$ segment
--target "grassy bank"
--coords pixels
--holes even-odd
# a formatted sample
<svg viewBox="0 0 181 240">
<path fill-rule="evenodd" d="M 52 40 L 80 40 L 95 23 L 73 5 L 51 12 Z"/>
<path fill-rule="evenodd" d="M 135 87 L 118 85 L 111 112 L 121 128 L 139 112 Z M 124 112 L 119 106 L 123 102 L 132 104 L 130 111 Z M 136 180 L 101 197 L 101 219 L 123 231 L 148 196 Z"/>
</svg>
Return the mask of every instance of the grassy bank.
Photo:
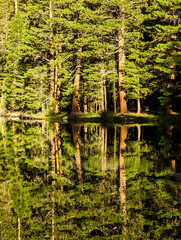
<svg viewBox="0 0 181 240">
<path fill-rule="evenodd" d="M 84 113 L 76 114 L 70 114 L 66 112 L 59 113 L 61 114 L 51 113 L 47 114 L 46 116 L 42 114 L 25 114 L 21 113 L 1 114 L 2 117 L 5 117 L 11 119 L 17 119 L 21 120 L 25 119 L 30 120 L 47 120 L 51 122 L 72 123 L 99 123 L 103 125 L 122 124 L 148 124 L 169 125 L 174 125 L 181 126 L 181 114 L 177 113 L 172 114 L 168 115 L 161 113 L 157 115 L 142 113 L 141 114 L 133 113 L 122 114 L 118 113 L 114 114 L 115 113 L 105 113 L 107 112 L 94 114 L 93 113 L 83 114 Z"/>
<path fill-rule="evenodd" d="M 58 121 L 58 122 L 79 123 L 101 123 L 102 125 L 123 124 L 145 124 L 172 125 L 180 125 L 181 123 L 181 114 L 177 113 L 178 114 L 165 115 L 167 114 L 159 113 L 158 115 L 143 113 L 139 114 L 135 113 L 119 114 L 109 113 L 103 112 L 105 113 L 99 113 L 95 114 L 91 113 L 86 114 L 80 113 L 82 114 L 72 114 L 64 113 L 51 115 L 47 116 L 47 120 L 55 122 Z"/>
<path fill-rule="evenodd" d="M 68 115 L 67 113 L 60 113 L 62 114 L 58 114 L 48 115 L 46 119 L 52 122 L 58 121 L 60 122 L 79 123 L 100 123 L 104 125 L 115 124 L 138 124 L 151 123 L 156 124 L 158 121 L 158 116 L 150 114 L 134 114 L 136 113 L 121 114 L 117 113 L 117 114 L 112 113 L 90 114 L 92 113 L 86 114 L 72 114 Z"/>
</svg>

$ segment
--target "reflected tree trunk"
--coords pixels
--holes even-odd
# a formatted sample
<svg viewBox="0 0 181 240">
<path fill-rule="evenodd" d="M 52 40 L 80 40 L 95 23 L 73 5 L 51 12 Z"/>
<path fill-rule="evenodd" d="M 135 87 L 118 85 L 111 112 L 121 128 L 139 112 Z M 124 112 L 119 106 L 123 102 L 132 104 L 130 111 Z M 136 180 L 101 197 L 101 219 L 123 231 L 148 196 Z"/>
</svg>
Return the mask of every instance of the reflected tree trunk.
<svg viewBox="0 0 181 240">
<path fill-rule="evenodd" d="M 138 133 L 137 141 L 140 142 L 141 136 L 141 125 L 137 125 L 137 129 Z"/>
<path fill-rule="evenodd" d="M 50 139 L 51 155 L 51 174 L 54 175 L 56 174 L 56 138 L 55 131 L 54 129 L 55 125 L 52 125 L 50 129 Z M 52 179 L 52 183 L 51 196 L 51 200 L 52 204 L 51 209 L 51 226 L 52 234 L 51 239 L 54 240 L 55 238 L 55 189 L 56 183 L 54 179 Z"/>
<path fill-rule="evenodd" d="M 53 25 L 52 21 L 53 15 L 53 5 L 52 0 L 49 0 L 49 10 L 50 26 L 50 34 L 49 38 L 50 44 L 50 108 L 52 111 L 55 110 L 54 107 L 55 88 L 55 75 L 54 62 L 54 58 L 53 41 L 53 37 L 54 39 L 53 32 Z"/>
<path fill-rule="evenodd" d="M 55 190 L 56 192 L 55 187 L 56 183 L 54 179 L 52 182 L 52 190 L 51 194 L 52 208 L 52 212 L 51 210 L 52 214 L 52 223 L 51 221 L 52 235 L 51 240 L 54 240 L 55 238 Z"/>
<path fill-rule="evenodd" d="M 102 171 L 106 171 L 107 169 L 107 128 L 101 128 L 101 132 L 102 144 L 101 148 L 102 160 Z"/>
<path fill-rule="evenodd" d="M 117 128 L 115 124 L 114 131 L 114 159 L 116 159 L 116 155 L 117 143 L 117 134 L 116 136 Z"/>
<path fill-rule="evenodd" d="M 86 145 L 88 142 L 88 129 L 86 124 L 85 123 L 83 127 L 84 131 L 84 155 L 87 155 L 88 153 L 86 146 Z"/>
<path fill-rule="evenodd" d="M 166 134 L 170 139 L 172 137 L 173 131 L 174 126 L 167 126 L 166 130 Z M 170 163 L 171 165 L 172 170 L 175 174 L 176 168 L 176 163 L 175 159 L 172 159 Z"/>
<path fill-rule="evenodd" d="M 56 154 L 55 139 L 55 135 L 54 131 L 53 126 L 51 126 L 50 133 L 50 143 L 51 147 L 50 145 L 51 149 L 51 173 L 54 174 L 55 172 L 56 162 L 55 164 L 56 160 Z"/>
<path fill-rule="evenodd" d="M 75 149 L 75 159 L 77 171 L 79 184 L 80 182 L 81 184 L 83 183 L 82 170 L 81 159 L 79 145 L 79 130 L 80 126 L 75 124 L 72 124 L 72 130 L 73 138 L 73 142 Z"/>
<path fill-rule="evenodd" d="M 57 174 L 63 174 L 61 167 L 62 163 L 62 151 L 61 144 L 60 131 L 60 127 L 59 123 L 55 123 L 56 135 L 56 140 L 55 138 L 56 144 L 55 142 L 56 148 L 56 170 Z"/>
<path fill-rule="evenodd" d="M 13 146 L 14 144 L 13 148 L 14 154 L 14 159 L 16 165 L 18 163 L 17 152 L 17 143 L 16 128 L 14 120 L 13 123 L 12 127 L 13 133 Z"/>
<path fill-rule="evenodd" d="M 126 148 L 126 144 L 125 141 L 127 137 L 127 127 L 125 126 L 121 126 L 120 128 L 120 132 L 119 149 L 119 190 L 120 204 L 120 208 L 123 214 L 124 223 L 123 224 L 122 233 L 125 234 L 126 232 L 126 212 L 127 214 L 126 205 L 126 183 L 125 166 L 125 161 L 123 156 L 122 155 L 122 150 L 123 152 Z"/>
<path fill-rule="evenodd" d="M 116 104 L 116 90 L 115 81 L 113 84 L 113 95 L 114 109 L 114 113 L 118 112 L 117 111 Z"/>
</svg>

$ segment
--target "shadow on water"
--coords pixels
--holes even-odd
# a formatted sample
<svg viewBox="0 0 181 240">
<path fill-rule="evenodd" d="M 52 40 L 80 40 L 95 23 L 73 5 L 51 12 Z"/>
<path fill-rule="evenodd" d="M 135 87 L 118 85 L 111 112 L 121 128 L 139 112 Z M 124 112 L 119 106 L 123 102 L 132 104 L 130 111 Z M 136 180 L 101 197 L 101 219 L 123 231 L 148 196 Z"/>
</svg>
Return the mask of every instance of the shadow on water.
<svg viewBox="0 0 181 240">
<path fill-rule="evenodd" d="M 140 125 L 131 126 L 127 125 L 101 126 L 97 124 L 71 124 L 63 125 L 59 123 L 35 122 L 25 122 L 5 121 L 1 120 L 0 125 L 0 207 L 1 211 L 0 220 L 0 230 L 2 239 L 83 239 L 180 239 L 180 203 L 181 195 L 180 182 L 168 176 L 181 172 L 181 146 L 180 133 L 178 128 L 171 126 L 160 127 L 156 126 Z"/>
</svg>

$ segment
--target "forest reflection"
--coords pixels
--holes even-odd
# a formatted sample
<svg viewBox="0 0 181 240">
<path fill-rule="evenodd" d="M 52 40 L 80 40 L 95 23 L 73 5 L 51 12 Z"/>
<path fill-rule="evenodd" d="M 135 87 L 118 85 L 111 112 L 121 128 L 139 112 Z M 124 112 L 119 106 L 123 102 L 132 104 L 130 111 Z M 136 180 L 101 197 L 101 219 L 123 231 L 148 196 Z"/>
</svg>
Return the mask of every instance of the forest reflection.
<svg viewBox="0 0 181 240">
<path fill-rule="evenodd" d="M 59 123 L 6 121 L 2 119 L 0 123 L 0 184 L 0 230 L 2 239 L 103 239 L 163 239 L 171 235 L 174 239 L 179 238 L 180 224 L 180 208 L 173 204 L 174 197 L 181 199 L 180 184 L 167 179 L 168 174 L 180 171 L 181 144 L 179 139 L 180 129 L 172 126 L 166 127 L 136 125 L 132 126 L 115 125 L 111 127 L 104 127 L 98 124 L 86 125 L 75 124 L 69 125 L 63 125 Z"/>
</svg>

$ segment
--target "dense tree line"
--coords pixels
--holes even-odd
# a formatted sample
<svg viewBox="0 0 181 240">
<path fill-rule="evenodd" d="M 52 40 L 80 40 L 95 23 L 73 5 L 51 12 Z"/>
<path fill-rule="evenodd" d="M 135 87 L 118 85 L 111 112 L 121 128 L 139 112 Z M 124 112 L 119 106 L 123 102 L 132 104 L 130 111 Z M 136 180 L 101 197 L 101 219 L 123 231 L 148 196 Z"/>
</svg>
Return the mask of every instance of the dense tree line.
<svg viewBox="0 0 181 240">
<path fill-rule="evenodd" d="M 123 113 L 127 112 L 133 101 L 137 101 L 137 112 L 141 109 L 140 102 L 149 97 L 159 99 L 160 105 L 165 106 L 168 112 L 172 112 L 172 106 L 174 99 L 180 97 L 180 40 L 179 36 L 180 18 L 180 0 L 150 0 L 144 1 L 138 0 L 81 0 L 77 1 L 71 0 L 12 0 L 0 0 L 0 103 L 1 112 L 5 110 L 9 111 L 44 112 L 50 109 L 53 112 L 69 111 L 76 112 L 80 111 L 86 112 L 110 111 Z"/>
</svg>

